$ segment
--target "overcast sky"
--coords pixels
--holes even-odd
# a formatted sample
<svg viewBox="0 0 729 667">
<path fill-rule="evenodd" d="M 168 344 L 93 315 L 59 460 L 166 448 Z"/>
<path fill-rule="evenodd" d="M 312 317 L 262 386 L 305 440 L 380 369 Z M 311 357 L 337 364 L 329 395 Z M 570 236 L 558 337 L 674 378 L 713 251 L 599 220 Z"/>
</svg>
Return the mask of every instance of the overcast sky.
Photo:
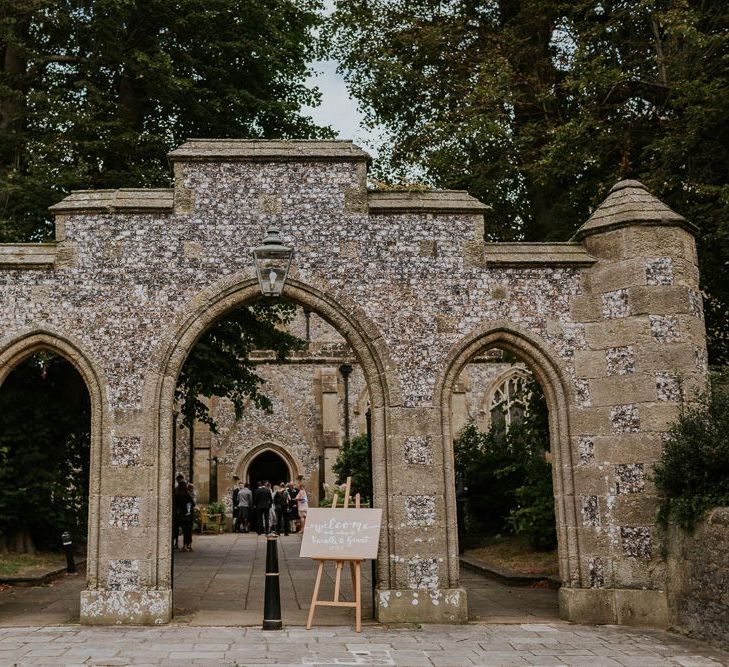
<svg viewBox="0 0 729 667">
<path fill-rule="evenodd" d="M 322 94 L 322 103 L 318 108 L 304 107 L 301 111 L 306 115 L 311 116 L 317 124 L 331 126 L 337 133 L 339 139 L 351 139 L 358 145 L 366 150 L 375 158 L 378 136 L 362 126 L 362 115 L 358 109 L 356 101 L 349 95 L 343 78 L 336 70 L 337 64 L 335 60 L 319 61 L 312 64 L 315 75 L 309 79 L 309 85 L 318 87 Z"/>
</svg>

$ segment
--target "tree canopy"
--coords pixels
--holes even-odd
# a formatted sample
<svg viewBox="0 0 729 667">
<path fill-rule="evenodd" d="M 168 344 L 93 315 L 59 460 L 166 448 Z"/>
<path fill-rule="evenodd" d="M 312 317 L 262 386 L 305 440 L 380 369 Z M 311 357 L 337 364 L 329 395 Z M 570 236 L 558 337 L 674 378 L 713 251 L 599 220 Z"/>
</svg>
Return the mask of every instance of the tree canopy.
<svg viewBox="0 0 729 667">
<path fill-rule="evenodd" d="M 316 58 L 317 44 L 312 31 L 320 24 L 318 0 L 0 0 L 0 242 L 44 239 L 52 233 L 47 208 L 71 189 L 168 186 L 171 179 L 165 153 L 186 138 L 201 136 L 250 138 L 261 137 L 315 137 L 329 134 L 300 113 L 300 106 L 317 104 L 319 93 L 305 86 L 309 62 Z"/>
<path fill-rule="evenodd" d="M 219 320 L 208 329 L 192 349 L 182 368 L 176 387 L 176 397 L 184 425 L 191 428 L 196 420 L 207 424 L 214 433 L 218 428 L 203 398 L 215 396 L 228 398 L 232 403 L 238 420 L 241 416 L 245 406 L 249 401 L 256 407 L 267 411 L 271 410 L 272 402 L 262 391 L 263 379 L 255 372 L 255 363 L 249 354 L 256 350 L 273 352 L 279 360 L 283 360 L 291 351 L 301 349 L 306 346 L 306 342 L 285 330 L 285 325 L 289 323 L 295 314 L 297 306 L 287 301 L 266 299 L 236 309 Z"/>
<path fill-rule="evenodd" d="M 76 541 L 85 541 L 89 473 L 90 399 L 83 379 L 72 365 L 60 356 L 49 353 L 38 353 L 19 365 L 8 377 L 0 388 L 0 551 L 6 548 L 24 551 L 37 547 L 51 548 L 60 546 L 60 533 L 70 529 Z"/>
<path fill-rule="evenodd" d="M 333 49 L 352 93 L 360 101 L 369 124 L 383 127 L 388 136 L 378 168 L 378 177 L 397 181 L 415 172 L 437 186 L 464 189 L 493 207 L 486 220 L 486 236 L 493 240 L 567 240 L 620 177 L 639 178 L 655 194 L 699 227 L 699 249 L 712 363 L 729 361 L 729 191 L 729 125 L 724 121 L 729 110 L 729 5 L 723 0 L 455 0 L 339 0 L 329 28 Z"/>
</svg>

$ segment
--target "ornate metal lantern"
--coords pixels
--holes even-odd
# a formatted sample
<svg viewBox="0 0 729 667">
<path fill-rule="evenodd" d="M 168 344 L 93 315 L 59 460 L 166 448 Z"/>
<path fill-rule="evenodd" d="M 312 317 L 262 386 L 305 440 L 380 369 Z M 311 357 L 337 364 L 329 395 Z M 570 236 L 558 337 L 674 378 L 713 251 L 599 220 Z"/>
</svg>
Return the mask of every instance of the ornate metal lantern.
<svg viewBox="0 0 729 667">
<path fill-rule="evenodd" d="M 283 245 L 279 230 L 273 227 L 268 229 L 261 245 L 253 250 L 254 262 L 261 292 L 265 296 L 280 296 L 286 279 L 293 255 L 293 248 Z"/>
</svg>

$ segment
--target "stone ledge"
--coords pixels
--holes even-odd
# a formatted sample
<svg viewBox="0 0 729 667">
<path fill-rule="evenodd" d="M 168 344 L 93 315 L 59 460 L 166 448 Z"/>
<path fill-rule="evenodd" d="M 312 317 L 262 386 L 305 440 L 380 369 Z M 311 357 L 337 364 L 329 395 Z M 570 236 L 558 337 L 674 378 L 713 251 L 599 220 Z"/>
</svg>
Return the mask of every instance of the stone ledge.
<svg viewBox="0 0 729 667">
<path fill-rule="evenodd" d="M 52 214 L 109 213 L 171 213 L 173 209 L 173 189 L 117 189 L 113 190 L 80 190 L 74 191 L 62 200 L 48 209 Z"/>
<path fill-rule="evenodd" d="M 97 589 L 81 591 L 80 622 L 87 625 L 159 625 L 169 623 L 172 616 L 172 591 L 168 589 L 156 589 L 125 591 Z"/>
<path fill-rule="evenodd" d="M 546 582 L 552 590 L 558 590 L 562 584 L 561 580 L 557 577 L 552 575 L 530 575 L 522 574 L 506 569 L 497 567 L 487 563 L 479 559 L 462 555 L 459 558 L 460 563 L 468 569 L 500 582 L 508 586 L 519 587 L 530 586 L 542 582 Z"/>
<path fill-rule="evenodd" d="M 54 243 L 20 243 L 16 244 L 0 244 L 0 269 L 23 268 L 23 269 L 44 268 L 53 268 L 56 261 L 58 244 Z"/>
<path fill-rule="evenodd" d="M 245 139 L 190 139 L 177 148 L 168 153 L 168 157 L 171 162 L 189 162 L 210 161 L 217 162 L 240 161 L 365 161 L 371 161 L 370 155 L 349 140 L 332 140 L 328 141 L 310 140 L 267 140 Z"/>
<path fill-rule="evenodd" d="M 588 266 L 596 263 L 597 259 L 588 253 L 582 244 L 578 243 L 562 242 L 564 243 L 484 243 L 486 266 L 505 266 L 554 265 Z"/>
<path fill-rule="evenodd" d="M 562 586 L 559 591 L 559 601 L 560 619 L 585 624 L 613 624 L 643 627 L 669 628 L 668 598 L 665 590 L 571 588 Z"/>
<path fill-rule="evenodd" d="M 380 623 L 466 623 L 468 619 L 467 610 L 467 597 L 465 589 L 459 588 L 449 589 L 411 590 L 410 589 L 390 590 L 377 589 L 375 597 L 375 610 L 376 620 Z"/>
<path fill-rule="evenodd" d="M 370 214 L 430 213 L 483 214 L 489 207 L 464 191 L 450 190 L 438 190 L 434 191 L 368 191 L 368 205 Z"/>
</svg>

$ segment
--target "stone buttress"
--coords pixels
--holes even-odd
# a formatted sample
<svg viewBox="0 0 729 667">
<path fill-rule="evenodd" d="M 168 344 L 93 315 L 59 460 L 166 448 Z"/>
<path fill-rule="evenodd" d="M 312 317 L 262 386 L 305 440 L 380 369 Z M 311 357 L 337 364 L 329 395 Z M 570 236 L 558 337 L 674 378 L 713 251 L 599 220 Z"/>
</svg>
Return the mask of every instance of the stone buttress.
<svg viewBox="0 0 729 667">
<path fill-rule="evenodd" d="M 575 352 L 575 371 L 578 393 L 571 417 L 573 446 L 576 453 L 574 470 L 581 568 L 580 588 L 562 588 L 560 596 L 563 617 L 598 622 L 667 624 L 665 567 L 655 529 L 657 502 L 655 486 L 651 480 L 652 466 L 659 458 L 670 422 L 678 417 L 681 401 L 689 400 L 704 386 L 707 371 L 704 326 L 695 243 L 690 224 L 648 193 L 640 182 L 628 180 L 615 184 L 607 198 L 575 236 L 598 262 L 584 274 L 584 292 L 573 304 L 572 314 L 585 328 L 585 348 Z"/>
</svg>

